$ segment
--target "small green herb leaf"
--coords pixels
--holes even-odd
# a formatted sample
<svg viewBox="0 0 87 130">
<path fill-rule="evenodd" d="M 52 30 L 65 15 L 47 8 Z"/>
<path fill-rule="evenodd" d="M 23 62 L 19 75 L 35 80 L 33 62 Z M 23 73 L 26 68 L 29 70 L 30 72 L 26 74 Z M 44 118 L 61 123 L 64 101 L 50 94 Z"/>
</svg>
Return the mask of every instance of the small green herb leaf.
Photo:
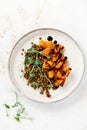
<svg viewBox="0 0 87 130">
<path fill-rule="evenodd" d="M 34 67 L 38 68 L 39 67 L 41 66 L 41 62 L 39 58 L 37 56 L 36 59 L 34 62 Z"/>
<path fill-rule="evenodd" d="M 34 87 L 38 87 L 39 85 L 37 82 L 33 82 L 31 85 Z"/>
<path fill-rule="evenodd" d="M 8 109 L 10 109 L 10 106 L 8 104 L 4 104 L 4 106 Z"/>
<path fill-rule="evenodd" d="M 25 63 L 33 64 L 34 62 L 34 60 L 30 57 L 26 57 L 25 59 Z"/>
<path fill-rule="evenodd" d="M 37 56 L 35 62 L 36 65 L 40 65 L 41 63 L 39 58 Z"/>
<path fill-rule="evenodd" d="M 6 104 L 2 104 L 5 106 L 6 112 L 6 114 L 7 118 L 9 116 L 8 111 L 9 108 L 10 110 L 10 106 Z"/>
<path fill-rule="evenodd" d="M 31 52 L 29 53 L 33 54 L 37 53 L 37 50 L 34 48 L 32 47 L 26 51 Z"/>
<path fill-rule="evenodd" d="M 17 122 L 20 122 L 20 117 L 16 115 L 14 118 Z"/>
<path fill-rule="evenodd" d="M 35 74 L 33 70 L 32 69 L 29 73 L 29 74 L 31 78 L 35 77 Z"/>
</svg>

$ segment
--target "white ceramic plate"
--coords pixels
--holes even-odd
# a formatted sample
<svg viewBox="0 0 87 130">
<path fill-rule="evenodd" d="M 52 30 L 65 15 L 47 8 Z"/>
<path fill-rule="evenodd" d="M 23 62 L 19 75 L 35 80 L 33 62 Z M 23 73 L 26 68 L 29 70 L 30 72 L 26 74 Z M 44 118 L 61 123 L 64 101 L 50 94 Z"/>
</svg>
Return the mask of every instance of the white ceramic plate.
<svg viewBox="0 0 87 130">
<path fill-rule="evenodd" d="M 9 73 L 11 80 L 16 88 L 26 97 L 35 101 L 47 103 L 58 101 L 66 97 L 74 91 L 80 82 L 82 78 L 84 70 L 84 61 L 82 53 L 79 47 L 75 41 L 70 36 L 63 32 L 55 29 L 51 29 L 45 28 L 46 29 L 41 29 L 35 30 L 29 33 L 24 36 L 17 42 L 12 51 L 9 60 Z M 49 98 L 44 95 L 39 94 L 40 90 L 35 90 L 31 87 L 27 86 L 26 81 L 25 79 L 21 79 L 20 77 L 21 73 L 20 71 L 22 67 L 24 59 L 21 55 L 21 51 L 23 47 L 26 50 L 31 47 L 31 42 L 38 43 L 40 37 L 45 40 L 47 39 L 47 36 L 52 36 L 54 40 L 56 40 L 63 45 L 64 45 L 64 54 L 68 57 L 69 65 L 72 69 L 72 70 L 69 76 L 66 80 L 64 86 L 65 87 L 60 87 L 56 90 L 51 90 L 50 92 L 52 96 L 53 97 Z"/>
</svg>

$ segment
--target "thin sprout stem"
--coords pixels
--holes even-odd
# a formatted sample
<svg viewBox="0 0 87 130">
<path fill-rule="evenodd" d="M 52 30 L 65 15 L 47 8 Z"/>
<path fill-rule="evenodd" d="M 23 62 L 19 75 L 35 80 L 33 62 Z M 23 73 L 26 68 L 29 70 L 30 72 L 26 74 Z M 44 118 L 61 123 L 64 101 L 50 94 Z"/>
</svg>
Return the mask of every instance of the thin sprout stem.
<svg viewBox="0 0 87 130">
<path fill-rule="evenodd" d="M 21 107 L 21 111 L 20 114 L 24 112 L 25 108 L 23 107 L 21 103 L 18 102 L 17 104 Z"/>
<path fill-rule="evenodd" d="M 18 96 L 16 92 L 15 91 L 16 99 L 16 103 L 18 99 Z"/>
<path fill-rule="evenodd" d="M 6 114 L 7 118 L 9 116 L 8 111 L 9 108 L 10 110 L 10 106 L 6 104 L 2 104 L 5 106 Z"/>
<path fill-rule="evenodd" d="M 53 84 L 52 83 L 46 75 L 44 72 L 44 77 L 48 80 L 51 85 L 53 86 Z"/>
<path fill-rule="evenodd" d="M 18 103 L 18 96 L 16 92 L 15 93 L 16 98 L 15 96 L 16 100 L 13 106 L 11 107 L 13 108 L 18 106 L 17 101 Z"/>
<path fill-rule="evenodd" d="M 6 116 L 8 117 L 9 116 L 7 108 L 6 109 Z"/>
<path fill-rule="evenodd" d="M 29 120 L 33 120 L 33 118 L 30 118 L 22 116 L 20 118 Z"/>
</svg>

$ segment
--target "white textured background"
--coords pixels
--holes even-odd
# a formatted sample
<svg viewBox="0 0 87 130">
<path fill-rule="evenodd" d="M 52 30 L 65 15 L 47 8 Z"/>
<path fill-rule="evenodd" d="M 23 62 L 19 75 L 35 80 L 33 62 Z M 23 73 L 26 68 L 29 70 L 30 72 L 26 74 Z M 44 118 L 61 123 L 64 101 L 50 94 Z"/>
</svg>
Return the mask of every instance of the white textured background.
<svg viewBox="0 0 87 130">
<path fill-rule="evenodd" d="M 87 74 L 87 21 L 87 0 L 0 0 L 0 130 L 33 130 L 83 130 L 87 130 L 87 78 L 86 80 Z M 17 40 L 26 33 L 34 29 L 41 28 L 43 27 L 47 28 L 45 27 L 55 28 L 64 31 L 70 35 L 77 41 L 79 45 L 82 49 L 85 57 L 85 74 L 83 79 L 77 90 L 70 96 L 64 100 L 56 103 L 54 104 L 41 104 L 30 101 L 22 97 L 20 97 L 20 98 L 27 108 L 27 109 L 29 116 L 34 117 L 35 121 L 27 121 L 23 120 L 20 124 L 11 118 L 6 118 L 5 113 L 5 111 L 2 105 L 3 103 L 7 102 L 11 103 L 14 99 L 14 95 L 11 92 L 14 88 L 8 76 L 8 71 L 7 66 L 9 55 L 11 51 L 12 48 Z M 78 61 L 79 60 L 75 61 L 77 63 Z"/>
</svg>

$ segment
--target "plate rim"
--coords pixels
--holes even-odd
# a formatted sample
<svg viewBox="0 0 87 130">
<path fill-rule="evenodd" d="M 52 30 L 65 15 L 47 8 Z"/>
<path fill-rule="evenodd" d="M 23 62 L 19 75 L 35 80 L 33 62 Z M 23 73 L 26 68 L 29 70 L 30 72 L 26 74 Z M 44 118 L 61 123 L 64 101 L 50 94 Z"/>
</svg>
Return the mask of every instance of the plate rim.
<svg viewBox="0 0 87 130">
<path fill-rule="evenodd" d="M 58 29 L 50 28 L 41 28 L 37 29 L 30 31 L 24 35 L 20 38 L 19 39 L 12 48 L 9 56 L 8 63 L 8 72 L 10 80 L 15 88 L 15 89 L 19 90 L 17 91 L 21 93 L 20 94 L 29 100 L 31 100 L 35 102 L 46 104 L 58 102 L 63 100 L 70 96 L 78 87 L 82 80 L 84 76 L 85 68 L 85 58 L 82 50 L 78 44 L 72 36 L 71 36 L 67 33 Z M 66 96 L 58 100 L 46 102 L 40 101 L 35 100 L 22 94 L 22 92 L 17 88 L 15 84 L 11 78 L 10 71 L 10 67 L 11 69 L 10 64 L 11 56 L 18 43 L 25 37 L 28 35 L 34 33 L 32 32 L 40 31 L 41 30 L 47 30 L 56 31 L 62 33 L 67 36 L 74 41 L 74 43 L 79 49 L 81 53 L 83 60 L 83 70 L 81 78 L 78 83 L 78 85 L 74 88 L 76 89 L 74 89 Z"/>
</svg>

